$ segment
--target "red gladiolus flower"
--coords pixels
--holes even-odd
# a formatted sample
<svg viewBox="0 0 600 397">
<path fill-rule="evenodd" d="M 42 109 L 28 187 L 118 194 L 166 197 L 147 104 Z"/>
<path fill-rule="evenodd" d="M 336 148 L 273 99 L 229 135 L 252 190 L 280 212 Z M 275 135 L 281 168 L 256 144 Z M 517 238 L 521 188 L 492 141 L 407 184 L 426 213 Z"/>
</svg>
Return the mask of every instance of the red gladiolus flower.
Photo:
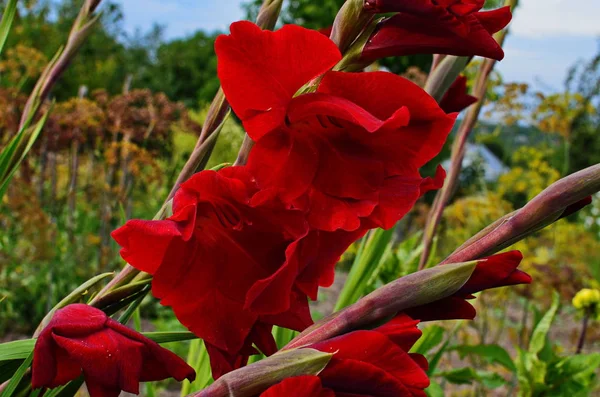
<svg viewBox="0 0 600 397">
<path fill-rule="evenodd" d="M 312 323 L 306 297 L 295 283 L 299 274 L 310 273 L 319 276 L 319 272 L 310 270 L 311 262 L 297 260 L 301 250 L 308 249 L 302 239 L 309 233 L 303 212 L 283 209 L 273 202 L 264 200 L 259 205 L 251 206 L 250 199 L 256 192 L 256 186 L 243 167 L 229 167 L 217 172 L 205 171 L 195 175 L 183 184 L 173 199 L 173 215 L 165 221 L 131 221 L 113 233 L 113 237 L 122 247 L 121 256 L 133 266 L 153 275 L 152 292 L 165 306 L 170 306 L 181 323 L 204 340 L 212 353 L 213 369 L 216 377 L 245 363 L 249 355 L 254 354 L 253 343 L 266 354 L 272 354 L 276 349 L 270 331 L 273 324 L 301 331 Z"/>
<path fill-rule="evenodd" d="M 429 54 L 436 53 L 463 56 L 481 56 L 501 60 L 505 54 L 492 35 L 505 27 L 512 18 L 509 7 L 483 12 L 478 11 L 484 6 L 484 0 L 371 0 L 375 12 L 400 12 L 383 21 L 364 48 L 362 58 L 366 60 L 373 60 L 385 57 L 418 54 Z"/>
<path fill-rule="evenodd" d="M 195 371 L 180 358 L 151 340 L 113 320 L 100 310 L 83 304 L 74 304 L 57 311 L 47 327 L 43 330 L 35 344 L 32 373 L 32 388 L 48 387 L 53 388 L 77 379 L 82 373 L 91 397 L 117 397 L 122 390 L 134 394 L 139 394 L 139 382 L 156 381 L 172 377 L 179 381 L 186 379 L 192 382 L 195 378 Z"/>
<path fill-rule="evenodd" d="M 334 277 L 334 265 L 350 244 L 363 235 L 366 230 L 362 229 L 351 232 L 324 232 L 308 230 L 303 212 L 281 208 L 275 201 L 263 199 L 251 206 L 251 199 L 259 191 L 244 167 L 229 167 L 218 172 L 206 171 L 199 173 L 183 184 L 173 199 L 173 216 L 163 221 L 149 221 L 133 220 L 113 233 L 113 238 L 122 246 L 121 255 L 131 265 L 154 276 L 152 290 L 163 305 L 170 306 L 181 323 L 204 340 L 211 357 L 213 375 L 217 378 L 223 374 L 246 364 L 248 356 L 259 353 L 251 346 L 256 345 L 264 354 L 271 355 L 277 350 L 271 334 L 272 325 L 276 325 L 300 331 L 312 324 L 306 296 L 316 299 L 318 287 L 331 285 Z"/>
<path fill-rule="evenodd" d="M 476 314 L 475 308 L 466 300 L 473 298 L 473 294 L 484 290 L 507 286 L 531 283 L 532 279 L 528 274 L 518 269 L 523 257 L 521 251 L 512 251 L 491 256 L 479 262 L 469 280 L 454 296 L 422 306 L 407 310 L 406 313 L 413 318 L 425 321 L 460 319 L 473 319 Z"/>
<path fill-rule="evenodd" d="M 248 170 L 256 179 L 260 192 L 252 198 L 254 202 L 276 198 L 290 207 L 306 211 L 311 229 L 331 232 L 342 229 L 351 233 L 363 227 L 391 227 L 410 209 L 425 190 L 440 186 L 443 172 L 438 173 L 434 183 L 420 176 L 418 169 L 439 153 L 454 122 L 456 115 L 447 115 L 425 91 L 406 79 L 389 73 L 345 73 L 329 71 L 342 57 L 333 42 L 320 33 L 295 26 L 287 26 L 276 32 L 263 31 L 248 21 L 231 25 L 231 35 L 218 37 L 216 48 L 219 63 L 218 70 L 224 91 L 233 109 L 243 122 L 248 134 L 256 143 L 249 157 Z M 320 80 L 316 91 L 294 97 L 299 89 L 316 78 Z"/>
<path fill-rule="evenodd" d="M 440 106 L 444 111 L 449 113 L 454 112 L 460 112 L 473 104 L 477 102 L 477 98 L 468 94 L 467 91 L 467 80 L 465 76 L 459 76 L 454 82 L 448 90 L 441 101 Z"/>
<path fill-rule="evenodd" d="M 306 376 L 287 379 L 262 393 L 261 397 L 289 396 L 294 397 L 320 396 L 325 397 L 342 396 L 346 397 L 353 396 L 425 396 L 424 389 L 429 386 L 429 380 L 425 371 L 428 365 L 423 355 L 407 353 L 421 335 L 421 331 L 416 327 L 419 322 L 404 314 L 400 314 L 382 327 L 369 331 L 357 331 L 322 342 L 307 346 L 307 347 L 334 354 L 325 369 L 317 376 Z"/>
</svg>

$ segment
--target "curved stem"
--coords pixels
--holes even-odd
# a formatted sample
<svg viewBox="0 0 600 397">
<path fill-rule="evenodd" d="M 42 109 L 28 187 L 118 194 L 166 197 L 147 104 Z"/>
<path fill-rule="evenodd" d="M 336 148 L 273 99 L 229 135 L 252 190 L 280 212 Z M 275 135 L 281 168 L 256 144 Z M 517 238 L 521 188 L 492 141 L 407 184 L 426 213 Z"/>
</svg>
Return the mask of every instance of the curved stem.
<svg viewBox="0 0 600 397">
<path fill-rule="evenodd" d="M 582 323 L 582 329 L 579 338 L 577 347 L 576 354 L 580 354 L 582 351 L 585 343 L 585 339 L 589 322 L 590 312 L 589 310 L 586 310 Z"/>
</svg>

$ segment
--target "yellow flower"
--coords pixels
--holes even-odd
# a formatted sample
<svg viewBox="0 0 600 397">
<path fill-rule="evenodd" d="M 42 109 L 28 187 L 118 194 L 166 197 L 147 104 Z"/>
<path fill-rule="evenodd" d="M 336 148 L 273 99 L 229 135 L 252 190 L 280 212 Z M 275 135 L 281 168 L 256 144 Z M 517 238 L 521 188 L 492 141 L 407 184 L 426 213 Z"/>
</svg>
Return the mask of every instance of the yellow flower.
<svg viewBox="0 0 600 397">
<path fill-rule="evenodd" d="M 596 289 L 590 289 L 586 288 L 579 291 L 575 296 L 572 301 L 573 306 L 577 309 L 581 310 L 591 308 L 599 304 L 600 302 L 600 291 Z"/>
</svg>

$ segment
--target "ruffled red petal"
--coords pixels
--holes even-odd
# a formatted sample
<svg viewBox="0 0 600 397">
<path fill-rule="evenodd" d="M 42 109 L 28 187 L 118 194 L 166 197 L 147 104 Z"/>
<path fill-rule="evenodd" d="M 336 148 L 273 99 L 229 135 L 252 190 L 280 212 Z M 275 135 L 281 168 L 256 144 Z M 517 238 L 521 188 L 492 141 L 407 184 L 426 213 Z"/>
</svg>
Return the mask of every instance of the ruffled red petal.
<svg viewBox="0 0 600 397">
<path fill-rule="evenodd" d="M 302 86 L 331 68 L 342 58 L 336 45 L 326 37 L 318 32 L 288 24 L 276 32 L 264 31 L 251 22 L 238 22 L 231 25 L 231 34 L 218 36 L 215 47 L 218 58 L 218 73 L 225 94 L 234 111 L 243 122 L 249 135 L 255 140 L 283 124 L 288 105 L 294 95 Z"/>
</svg>

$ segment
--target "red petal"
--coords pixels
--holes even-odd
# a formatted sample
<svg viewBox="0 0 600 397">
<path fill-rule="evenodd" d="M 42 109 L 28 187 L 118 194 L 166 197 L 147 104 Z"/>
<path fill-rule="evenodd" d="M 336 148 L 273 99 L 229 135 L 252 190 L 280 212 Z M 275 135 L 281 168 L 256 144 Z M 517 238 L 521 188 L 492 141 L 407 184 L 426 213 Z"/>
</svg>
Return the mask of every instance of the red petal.
<svg viewBox="0 0 600 397">
<path fill-rule="evenodd" d="M 290 302 L 290 308 L 285 312 L 274 315 L 264 315 L 260 317 L 260 321 L 269 324 L 276 324 L 282 327 L 298 331 L 302 331 L 312 325 L 313 323 L 306 295 L 295 289 L 292 292 Z"/>
<path fill-rule="evenodd" d="M 79 363 L 83 371 L 85 379 L 109 389 L 120 389 L 138 395 L 144 347 L 142 343 L 131 340 L 114 331 L 108 329 L 78 338 L 66 338 L 56 334 L 53 335 L 55 342 L 68 353 L 71 359 Z"/>
<path fill-rule="evenodd" d="M 336 45 L 326 37 L 318 32 L 292 25 L 287 25 L 275 32 L 263 31 L 251 22 L 238 22 L 231 25 L 231 34 L 218 36 L 215 45 L 218 61 L 218 72 L 224 92 L 235 113 L 241 118 L 250 136 L 256 140 L 273 129 L 283 124 L 287 107 L 294 95 L 302 86 L 331 68 L 342 58 Z"/>
<path fill-rule="evenodd" d="M 372 60 L 392 56 L 401 56 L 417 54 L 433 54 L 437 53 L 461 56 L 473 56 L 477 55 L 498 60 L 504 58 L 504 52 L 485 27 L 498 26 L 484 18 L 483 24 L 480 20 L 478 14 L 470 14 L 463 17 L 462 23 L 458 23 L 454 20 L 441 20 L 419 17 L 404 13 L 400 13 L 384 21 L 379 29 L 372 37 L 365 47 L 362 56 L 365 60 Z"/>
<path fill-rule="evenodd" d="M 366 392 L 370 388 L 395 390 L 399 393 L 405 392 L 408 387 L 425 388 L 429 385 L 429 380 L 426 374 L 418 364 L 414 362 L 406 352 L 392 342 L 387 336 L 375 331 L 357 331 L 309 346 L 324 352 L 336 353 L 331 362 L 320 375 L 324 385 L 335 390 L 350 392 Z"/>
<path fill-rule="evenodd" d="M 383 119 L 379 119 L 358 105 L 342 97 L 328 94 L 321 92 L 298 96 L 292 102 L 288 114 L 289 121 L 293 124 L 315 117 L 315 115 L 333 117 L 337 119 L 346 121 L 361 127 L 370 132 L 375 132 L 383 128 L 397 128 L 406 126 L 409 121 L 408 109 L 402 107 L 389 116 Z M 327 80 L 330 74 L 334 75 L 338 72 L 331 72 L 326 74 L 324 80 Z"/>
<path fill-rule="evenodd" d="M 129 220 L 124 226 L 112 232 L 111 237 L 122 247 L 120 253 L 122 258 L 130 264 L 140 270 L 153 275 L 158 269 L 173 239 L 176 238 L 182 239 L 182 235 L 194 227 L 195 211 L 195 207 L 187 207 L 177 215 L 186 216 L 190 219 L 182 223 L 170 220 L 158 221 Z"/>
<path fill-rule="evenodd" d="M 318 164 L 318 153 L 313 144 L 305 137 L 299 136 L 284 130 L 280 130 L 269 134 L 255 144 L 250 154 L 247 167 L 256 178 L 257 182 L 263 191 L 254 196 L 253 202 L 260 200 L 260 196 L 265 194 L 265 189 L 272 188 L 281 198 L 284 202 L 288 202 L 306 193 L 314 178 Z"/>
<path fill-rule="evenodd" d="M 423 179 L 419 178 L 414 178 L 397 176 L 387 178 L 379 194 L 379 201 L 378 205 L 369 218 L 376 225 L 384 229 L 389 229 L 395 225 L 402 217 L 412 209 L 414 205 L 421 195 L 421 186 Z"/>
<path fill-rule="evenodd" d="M 264 397 L 332 397 L 336 397 L 336 393 L 335 393 L 329 389 L 324 389 L 321 384 L 319 377 L 307 375 L 288 378 L 268 389 L 259 396 Z"/>
<path fill-rule="evenodd" d="M 397 163 L 400 169 L 411 167 L 418 169 L 428 162 L 440 152 L 446 139 L 454 124 L 455 116 L 445 114 L 434 99 L 417 85 L 402 77 L 386 72 L 352 73 L 332 72 L 326 75 L 319 87 L 319 92 L 340 96 L 358 105 L 382 121 L 397 117 L 399 109 L 406 107 L 410 116 L 410 123 L 404 128 L 393 128 L 385 133 L 379 133 L 371 135 L 365 135 L 364 145 L 370 148 L 371 152 L 379 154 L 391 163 Z"/>
<path fill-rule="evenodd" d="M 577 212 L 592 203 L 592 196 L 589 196 L 569 206 L 564 210 L 563 214 L 561 214 L 560 219 L 567 217 Z"/>
<path fill-rule="evenodd" d="M 479 262 L 470 278 L 464 286 L 460 290 L 459 294 L 463 295 L 467 295 L 488 289 L 504 286 L 531 282 L 531 278 L 526 274 L 517 270 L 518 267 L 523 257 L 520 251 L 511 251 L 502 254 L 498 254 L 484 259 Z"/>
<path fill-rule="evenodd" d="M 414 320 L 404 313 L 400 313 L 386 324 L 373 330 L 383 334 L 387 337 L 404 351 L 409 351 L 417 340 L 421 337 L 422 333 L 417 327 L 419 320 Z"/>
<path fill-rule="evenodd" d="M 491 34 L 498 32 L 507 26 L 512 18 L 512 16 L 509 5 L 501 8 L 494 10 L 483 12 L 479 12 L 475 14 L 477 18 L 483 27 Z"/>
<path fill-rule="evenodd" d="M 450 297 L 429 304 L 409 309 L 404 312 L 410 316 L 410 317 L 424 321 L 452 320 L 459 319 L 466 319 L 471 320 L 475 318 L 476 314 L 475 308 L 469 303 L 461 297 Z"/>
<path fill-rule="evenodd" d="M 467 94 L 467 81 L 466 77 L 461 75 L 456 79 L 447 92 L 440 103 L 440 107 L 447 113 L 461 112 L 469 106 L 477 102 L 478 98 Z"/>
</svg>

